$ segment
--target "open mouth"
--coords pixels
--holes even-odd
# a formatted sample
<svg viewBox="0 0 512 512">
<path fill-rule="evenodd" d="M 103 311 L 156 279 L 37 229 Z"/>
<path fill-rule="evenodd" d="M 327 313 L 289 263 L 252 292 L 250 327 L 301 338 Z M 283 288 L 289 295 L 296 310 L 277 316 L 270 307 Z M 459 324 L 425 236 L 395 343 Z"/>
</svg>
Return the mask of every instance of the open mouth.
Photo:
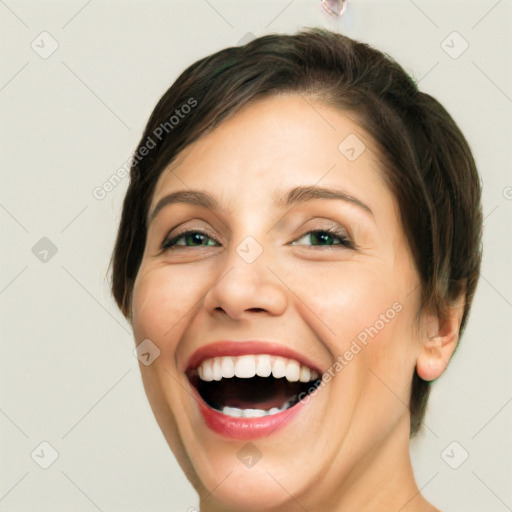
<svg viewBox="0 0 512 512">
<path fill-rule="evenodd" d="M 319 386 L 321 380 L 318 372 L 292 359 L 266 354 L 214 357 L 203 360 L 199 366 L 187 372 L 187 376 L 201 397 L 208 406 L 228 416 L 240 418 L 250 418 L 274 415 L 292 407 Z"/>
</svg>

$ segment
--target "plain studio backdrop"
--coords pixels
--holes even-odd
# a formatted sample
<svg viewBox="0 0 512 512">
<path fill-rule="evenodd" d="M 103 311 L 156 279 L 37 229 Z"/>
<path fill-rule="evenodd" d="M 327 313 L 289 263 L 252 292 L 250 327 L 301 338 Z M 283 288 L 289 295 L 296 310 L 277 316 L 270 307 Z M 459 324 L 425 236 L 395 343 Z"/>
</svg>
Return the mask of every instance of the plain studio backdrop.
<svg viewBox="0 0 512 512">
<path fill-rule="evenodd" d="M 186 511 L 198 506 L 198 498 L 175 461 L 155 421 L 143 391 L 131 331 L 110 296 L 106 274 L 128 178 L 113 187 L 103 185 L 126 164 L 157 101 L 186 66 L 205 55 L 267 33 L 292 33 L 303 27 L 324 26 L 372 44 L 396 58 L 419 83 L 421 89 L 439 99 L 457 121 L 472 147 L 483 181 L 484 253 L 482 273 L 467 330 L 447 372 L 433 387 L 424 430 L 411 447 L 417 484 L 425 496 L 444 511 L 512 511 L 512 377 L 510 373 L 512 313 L 511 242 L 512 208 L 512 75 L 510 65 L 512 4 L 509 0 L 469 2 L 415 0 L 387 1 L 348 0 L 348 9 L 340 21 L 328 15 L 317 0 L 53 1 L 0 0 L 2 59 L 0 72 L 1 272 L 0 276 L 1 348 L 0 427 L 1 438 L 0 511 Z"/>
</svg>

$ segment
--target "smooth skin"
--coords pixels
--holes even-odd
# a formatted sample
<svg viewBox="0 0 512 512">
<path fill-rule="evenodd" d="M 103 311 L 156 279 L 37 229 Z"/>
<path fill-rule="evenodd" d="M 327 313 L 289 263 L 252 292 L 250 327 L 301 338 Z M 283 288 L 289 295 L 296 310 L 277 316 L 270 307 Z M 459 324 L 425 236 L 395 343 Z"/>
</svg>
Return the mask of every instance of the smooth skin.
<svg viewBox="0 0 512 512">
<path fill-rule="evenodd" d="M 162 352 L 150 366 L 140 365 L 145 391 L 164 436 L 201 499 L 201 512 L 254 511 L 303 511 L 429 512 L 438 510 L 423 498 L 414 479 L 409 452 L 409 399 L 414 368 L 424 380 L 435 379 L 444 371 L 457 343 L 463 300 L 454 305 L 445 319 L 420 309 L 419 279 L 401 222 L 395 198 L 386 184 L 373 142 L 351 116 L 311 97 L 291 94 L 277 95 L 247 105 L 215 129 L 184 149 L 161 175 L 152 198 L 150 213 L 162 197 L 173 192 L 198 190 L 211 195 L 219 203 L 217 209 L 186 203 L 167 204 L 150 222 L 143 259 L 134 285 L 132 323 L 137 344 L 148 337 Z M 236 456 L 245 443 L 215 433 L 205 425 L 184 372 L 189 357 L 197 348 L 218 340 L 268 340 L 299 351 L 325 371 L 349 348 L 355 337 L 398 302 L 403 308 L 315 395 L 292 422 L 268 436 L 253 441 L 263 457 L 249 469 Z M 372 213 L 353 202 L 337 199 L 315 198 L 286 207 L 274 200 L 299 186 L 315 186 L 343 191 L 366 205 Z M 349 134 L 355 134 L 367 148 L 352 162 L 337 148 Z M 248 263 L 236 252 L 239 245 L 250 235 L 264 251 L 254 262 Z M 342 236 L 313 233 L 334 227 Z M 179 237 L 185 229 L 205 233 Z M 161 249 L 166 240 L 174 243 Z"/>
</svg>

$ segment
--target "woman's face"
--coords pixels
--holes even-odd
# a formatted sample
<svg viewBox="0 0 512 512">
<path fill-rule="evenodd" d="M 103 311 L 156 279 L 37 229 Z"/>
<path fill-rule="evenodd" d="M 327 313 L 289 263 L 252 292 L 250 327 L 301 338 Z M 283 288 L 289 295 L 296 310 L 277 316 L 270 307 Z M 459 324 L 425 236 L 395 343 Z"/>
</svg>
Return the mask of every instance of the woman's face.
<svg viewBox="0 0 512 512">
<path fill-rule="evenodd" d="M 159 425 L 184 470 L 204 500 L 204 510 L 264 510 L 294 502 L 322 504 L 355 487 L 363 474 L 366 480 L 387 471 L 391 482 L 404 453 L 408 453 L 410 384 L 423 334 L 418 320 L 419 296 L 418 278 L 400 220 L 397 205 L 382 176 L 378 156 L 368 135 L 347 115 L 310 98 L 292 95 L 272 97 L 250 104 L 207 135 L 187 147 L 161 175 L 152 200 L 145 251 L 135 284 L 133 298 L 133 327 L 137 344 L 148 338 L 161 352 L 150 365 L 140 364 L 145 389 Z M 325 377 L 314 385 L 315 372 Z"/>
</svg>

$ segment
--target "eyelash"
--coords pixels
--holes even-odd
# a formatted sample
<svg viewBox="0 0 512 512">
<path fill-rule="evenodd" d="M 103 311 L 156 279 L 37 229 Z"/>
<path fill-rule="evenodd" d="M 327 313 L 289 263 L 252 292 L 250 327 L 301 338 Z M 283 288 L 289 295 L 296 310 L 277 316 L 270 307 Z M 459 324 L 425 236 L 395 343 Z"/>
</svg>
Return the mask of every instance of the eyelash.
<svg viewBox="0 0 512 512">
<path fill-rule="evenodd" d="M 327 228 L 325 229 L 321 229 L 309 231 L 300 236 L 297 240 L 300 240 L 307 235 L 314 234 L 327 234 L 333 236 L 338 239 L 340 243 L 328 245 L 310 245 L 314 247 L 324 247 L 341 246 L 347 248 L 354 249 L 355 245 L 347 236 L 345 232 L 335 228 Z M 176 248 L 181 248 L 204 247 L 200 245 L 196 246 L 177 246 L 176 242 L 182 238 L 190 234 L 200 234 L 205 236 L 209 239 L 219 243 L 216 239 L 205 232 L 197 229 L 193 229 L 191 230 L 186 230 L 171 238 L 166 238 L 163 242 L 161 248 L 163 252 L 170 250 L 176 250 Z"/>
</svg>

